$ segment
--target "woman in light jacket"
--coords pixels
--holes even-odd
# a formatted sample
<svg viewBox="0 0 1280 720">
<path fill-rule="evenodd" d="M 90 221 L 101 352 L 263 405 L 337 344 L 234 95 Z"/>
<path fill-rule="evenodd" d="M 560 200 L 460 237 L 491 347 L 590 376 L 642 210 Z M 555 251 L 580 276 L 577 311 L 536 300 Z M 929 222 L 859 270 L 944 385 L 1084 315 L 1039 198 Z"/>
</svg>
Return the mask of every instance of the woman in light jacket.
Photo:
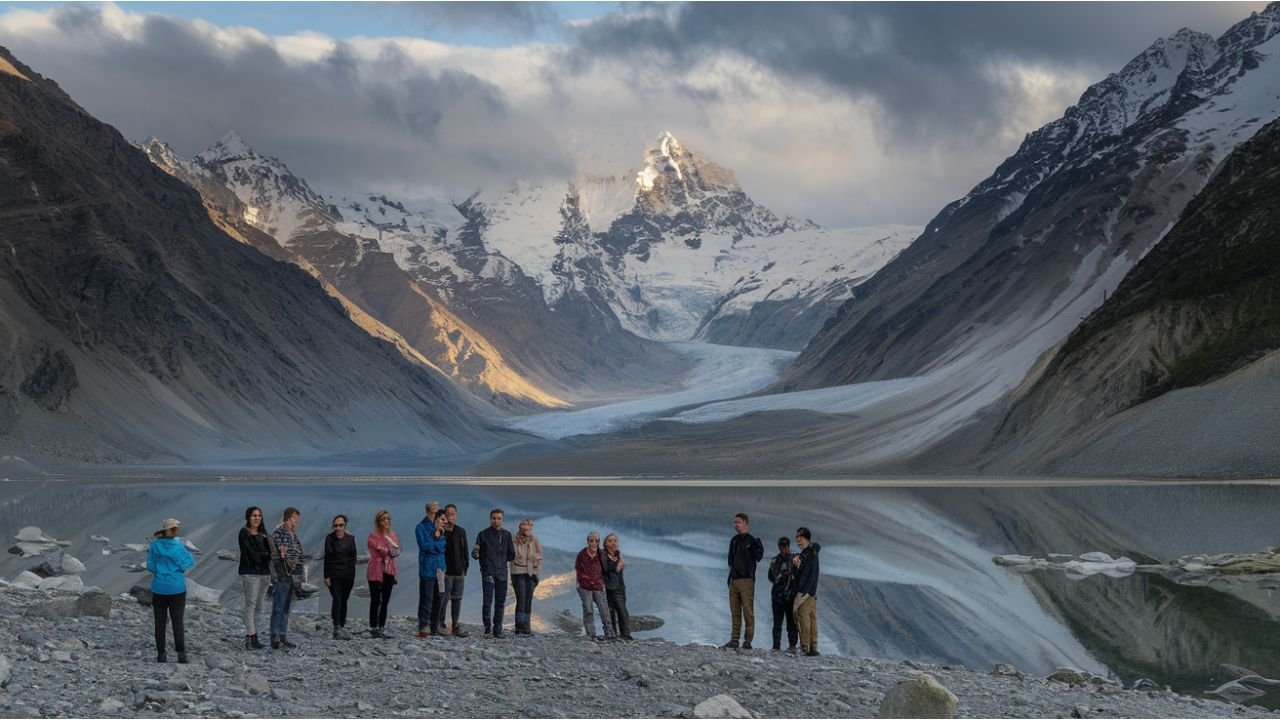
<svg viewBox="0 0 1280 720">
<path fill-rule="evenodd" d="M 258 613 L 265 608 L 265 592 L 270 580 L 271 553 L 268 535 L 263 526 L 263 514 L 261 508 L 253 506 L 245 510 L 246 523 L 238 533 L 239 559 L 239 574 L 244 594 L 243 622 L 246 634 L 244 645 L 245 649 L 265 649 L 256 632 L 256 621 Z"/>
<path fill-rule="evenodd" d="M 154 576 L 151 584 L 155 642 L 157 650 L 157 662 L 166 662 L 166 621 L 170 620 L 173 624 L 175 649 L 180 663 L 189 663 L 185 650 L 184 617 L 186 594 L 185 572 L 195 565 L 191 554 L 177 538 L 180 527 L 179 520 L 170 518 L 163 521 L 162 528 L 154 533 L 154 538 L 148 549 L 146 567 Z"/>
<path fill-rule="evenodd" d="M 515 557 L 511 566 L 511 578 L 515 591 L 516 600 L 515 617 L 515 634 L 531 635 L 531 607 L 534 588 L 538 582 L 543 554 L 538 538 L 533 535 L 533 519 L 525 518 L 520 521 L 518 531 L 514 538 Z"/>
<path fill-rule="evenodd" d="M 388 511 L 384 509 L 375 514 L 375 530 L 368 535 L 367 545 L 370 555 L 367 572 L 367 577 L 370 590 L 370 634 L 376 638 L 386 638 L 385 627 L 388 606 L 392 590 L 397 581 L 395 559 L 401 552 L 400 540 L 391 527 L 391 517 Z"/>
</svg>

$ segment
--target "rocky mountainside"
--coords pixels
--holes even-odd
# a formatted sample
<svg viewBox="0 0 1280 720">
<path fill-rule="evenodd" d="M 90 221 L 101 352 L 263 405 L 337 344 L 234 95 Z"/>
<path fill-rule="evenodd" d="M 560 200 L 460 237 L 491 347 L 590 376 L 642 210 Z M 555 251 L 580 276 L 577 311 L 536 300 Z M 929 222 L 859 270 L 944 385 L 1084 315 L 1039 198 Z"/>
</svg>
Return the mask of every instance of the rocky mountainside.
<svg viewBox="0 0 1280 720">
<path fill-rule="evenodd" d="M 1102 428 L 1108 419 L 1165 412 L 1146 403 L 1180 388 L 1205 385 L 1256 363 L 1272 364 L 1270 357 L 1280 346 L 1280 183 L 1280 121 L 1274 121 L 1236 149 L 1203 192 L 1192 201 L 1176 226 L 1129 274 L 1106 303 L 1076 329 L 1033 386 L 1003 416 L 986 453 L 996 463 L 1016 468 L 1052 468 L 1094 441 L 1111 442 Z M 1180 458 L 1190 472 L 1218 474 L 1229 470 L 1266 474 L 1280 466 L 1280 456 L 1265 442 L 1253 448 L 1236 446 L 1229 436 L 1247 437 L 1222 411 L 1211 411 L 1183 423 L 1194 432 L 1176 433 L 1158 446 L 1130 437 L 1126 452 L 1134 456 Z M 1254 372 L 1258 381 L 1253 387 L 1258 398 L 1277 395 L 1273 372 Z M 1210 384 L 1199 392 L 1206 399 L 1218 395 L 1220 408 L 1232 407 L 1238 400 L 1223 392 L 1232 385 Z M 1254 428 L 1267 436 L 1280 431 L 1280 421 L 1272 414 Z"/>
<path fill-rule="evenodd" d="M 931 221 L 920 238 L 866 283 L 858 286 L 833 323 L 815 338 L 784 377 L 778 389 L 794 390 L 909 377 L 912 406 L 898 409 L 928 419 L 938 406 L 955 413 L 955 421 L 939 424 L 939 432 L 948 432 L 1007 394 L 1111 292 L 1130 269 L 1161 240 L 1231 151 L 1280 114 L 1280 4 L 1275 3 L 1229 29 L 1219 39 L 1187 30 L 1157 41 L 1119 71 L 1088 89 L 1063 117 L 1028 135 L 1019 150 L 962 199 L 950 204 Z M 919 433 L 910 451 L 939 437 L 939 433 Z"/>
<path fill-rule="evenodd" d="M 479 396 L 513 410 L 565 407 L 568 400 L 592 396 L 597 385 L 624 391 L 653 383 L 677 361 L 664 349 L 628 334 L 610 316 L 585 319 L 557 315 L 543 302 L 541 290 L 511 260 L 486 248 L 480 238 L 485 220 L 464 205 L 457 207 L 443 201 L 423 201 L 412 207 L 383 195 L 323 198 L 278 159 L 257 153 L 233 131 L 192 159 L 180 158 L 157 140 L 148 141 L 153 160 L 200 189 L 207 199 L 230 193 L 239 203 L 225 208 L 230 222 L 243 222 L 270 236 L 278 245 L 368 313 L 407 339 L 415 349 Z"/>
<path fill-rule="evenodd" d="M 197 189 L 217 224 L 239 229 L 235 234 L 275 257 L 295 263 L 318 278 L 333 295 L 365 316 L 374 326 L 371 333 L 381 337 L 391 333 L 397 341 L 477 395 L 501 407 L 517 409 L 563 407 L 566 403 L 538 387 L 510 366 L 497 348 L 444 305 L 432 285 L 419 283 L 400 267 L 391 253 L 382 250 L 376 242 L 339 230 L 340 214 L 276 159 L 258 155 L 234 133 L 229 133 L 209 149 L 192 159 L 182 158 L 160 140 L 151 138 L 143 146 L 153 163 Z"/>
<path fill-rule="evenodd" d="M 500 438 L 485 427 L 485 411 L 433 367 L 405 356 L 402 348 L 371 336 L 310 276 L 255 249 L 262 239 L 237 241 L 213 223 L 200 198 L 191 188 L 157 169 L 141 151 L 76 105 L 54 82 L 38 76 L 0 49 L 0 281 L 0 444 L 14 456 L 61 458 L 94 463 L 153 461 L 204 462 L 394 448 L 423 456 L 467 453 L 495 445 Z"/>
<path fill-rule="evenodd" d="M 717 343 L 795 349 L 802 347 L 857 285 L 869 277 L 918 236 L 919 228 L 898 225 L 833 231 L 810 221 L 778 216 L 749 197 L 728 170 L 664 132 L 639 167 L 603 175 L 584 173 L 571 185 L 515 183 L 506 188 L 483 190 L 467 202 L 469 213 L 483 217 L 483 227 L 477 234 L 485 245 L 513 260 L 541 286 L 547 303 L 561 311 L 590 308 L 593 313 L 611 314 L 636 335 L 663 340 L 702 339 Z"/>
</svg>

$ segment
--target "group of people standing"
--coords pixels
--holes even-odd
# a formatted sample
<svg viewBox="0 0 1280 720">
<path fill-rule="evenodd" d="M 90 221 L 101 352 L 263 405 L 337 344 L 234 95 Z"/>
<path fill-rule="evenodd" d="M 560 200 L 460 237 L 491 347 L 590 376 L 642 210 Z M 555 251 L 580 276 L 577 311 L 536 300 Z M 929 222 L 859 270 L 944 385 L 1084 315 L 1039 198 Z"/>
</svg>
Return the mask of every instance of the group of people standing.
<svg viewBox="0 0 1280 720">
<path fill-rule="evenodd" d="M 503 637 L 508 581 L 516 596 L 514 634 L 531 634 L 532 595 L 539 582 L 543 553 L 531 517 L 520 520 L 515 536 L 503 527 L 505 512 L 497 507 L 489 512 L 489 523 L 469 545 L 466 530 L 457 523 L 457 506 L 430 501 L 414 532 L 418 553 L 417 637 L 468 636 L 458 623 L 466 578 L 472 560 L 478 561 L 482 586 L 482 618 L 485 636 Z M 306 556 L 298 536 L 301 514 L 295 506 L 284 509 L 280 523 L 270 533 L 264 529 L 262 509 L 254 505 L 245 510 L 245 523 L 239 532 L 239 574 L 244 595 L 245 649 L 265 649 L 258 635 L 257 618 L 271 595 L 269 634 L 271 649 L 297 647 L 288 638 L 289 614 L 293 599 L 302 595 Z M 773 617 L 773 650 L 780 650 L 781 631 L 785 622 L 790 652 L 818 656 L 816 608 L 819 545 L 811 542 L 810 530 L 801 526 L 795 533 L 800 552 L 792 554 L 788 537 L 778 539 L 779 553 L 769 563 Z M 585 635 L 600 640 L 632 640 L 624 576 L 626 566 L 616 532 L 603 539 L 593 530 L 574 561 Z M 178 540 L 179 520 L 165 519 L 148 551 L 147 569 L 154 574 L 152 585 L 157 661 L 166 662 L 166 625 L 172 623 L 178 662 L 187 663 L 183 625 L 186 571 L 195 565 L 193 556 Z M 725 649 L 750 649 L 754 633 L 755 566 L 763 559 L 763 543 L 749 533 L 749 518 L 744 512 L 734 516 L 735 535 L 729 543 L 728 562 L 732 636 Z M 388 606 L 399 576 L 396 561 L 404 549 L 387 510 L 379 510 L 365 544 L 368 551 L 369 633 L 374 638 L 385 638 Z M 323 546 L 323 582 L 332 598 L 333 639 L 349 640 L 353 637 L 346 629 L 349 599 L 354 587 L 358 558 L 355 537 L 348 531 L 349 519 L 341 514 L 334 516 Z M 596 633 L 595 614 L 599 611 L 601 634 Z M 444 621 L 447 608 L 450 621 L 447 632 Z"/>
<path fill-rule="evenodd" d="M 771 584 L 772 632 L 772 649 L 780 652 L 782 630 L 785 622 L 788 642 L 787 653 L 819 656 L 816 605 L 820 545 L 812 542 L 810 529 L 800 526 L 794 535 L 800 552 L 792 553 L 790 539 L 784 535 L 777 540 L 778 552 L 771 560 L 767 576 Z M 728 649 L 751 649 L 754 636 L 754 608 L 756 569 L 764 554 L 763 543 L 749 532 L 749 515 L 737 512 L 733 522 L 735 534 L 730 541 L 728 553 L 728 581 L 731 618 L 731 639 L 721 647 Z"/>
</svg>

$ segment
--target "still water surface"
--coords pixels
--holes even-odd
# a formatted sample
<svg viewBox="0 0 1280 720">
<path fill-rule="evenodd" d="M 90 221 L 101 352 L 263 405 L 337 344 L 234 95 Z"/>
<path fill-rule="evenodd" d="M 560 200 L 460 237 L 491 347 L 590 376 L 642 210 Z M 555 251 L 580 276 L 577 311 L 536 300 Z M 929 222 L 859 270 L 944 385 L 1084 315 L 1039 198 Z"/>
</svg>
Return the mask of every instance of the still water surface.
<svg viewBox="0 0 1280 720">
<path fill-rule="evenodd" d="M 1225 661 L 1280 678 L 1280 592 L 1263 582 L 1220 587 L 1182 587 L 1156 577 L 1066 579 L 1060 576 L 1015 574 L 990 562 L 993 555 L 1103 552 L 1168 560 L 1187 554 L 1256 551 L 1280 545 L 1280 484 L 1017 483 L 965 480 L 887 485 L 876 481 L 736 483 L 669 480 L 639 486 L 614 479 L 551 479 L 462 482 L 428 478 L 163 480 L 116 479 L 0 483 L 0 530 L 11 536 L 22 526 L 35 525 L 73 545 L 67 550 L 86 562 L 85 582 L 118 594 L 146 577 L 120 569 L 142 555 L 104 554 L 90 535 L 106 535 L 114 544 L 144 542 L 166 516 L 183 520 L 183 535 L 204 551 L 190 577 L 213 588 L 238 588 L 235 563 L 215 559 L 217 549 L 236 550 L 236 534 L 247 505 L 260 505 L 272 520 L 289 504 L 303 511 L 300 532 L 306 550 L 318 554 L 334 513 L 347 514 L 361 547 L 378 509 L 387 508 L 408 548 L 398 565 L 406 580 L 393 592 L 392 614 L 412 614 L 416 605 L 416 555 L 412 535 L 427 499 L 460 505 L 460 523 L 471 537 L 486 525 L 488 510 L 501 506 L 513 532 L 520 518 L 533 517 L 546 555 L 535 610 L 538 627 L 552 631 L 557 610 L 580 611 L 572 580 L 573 560 L 590 530 L 621 535 L 631 612 L 662 617 L 664 626 L 649 634 L 675 641 L 719 644 L 728 639 L 726 552 L 735 511 L 751 514 L 751 531 L 766 543 L 757 583 L 756 647 L 768 647 L 771 625 L 766 570 L 778 538 L 806 525 L 822 548 L 819 599 L 820 648 L 827 653 L 962 664 L 984 670 L 1001 661 L 1041 675 L 1065 664 L 1131 681 L 1144 676 L 1189 692 L 1202 692 L 1224 681 L 1217 666 Z M 463 622 L 479 623 L 479 571 L 473 567 L 463 607 Z M 5 555 L 0 571 L 7 578 L 34 562 Z M 362 627 L 368 602 L 354 597 L 350 626 Z M 310 612 L 327 612 L 327 594 L 294 606 Z M 240 592 L 232 589 L 222 603 L 238 607 Z"/>
</svg>

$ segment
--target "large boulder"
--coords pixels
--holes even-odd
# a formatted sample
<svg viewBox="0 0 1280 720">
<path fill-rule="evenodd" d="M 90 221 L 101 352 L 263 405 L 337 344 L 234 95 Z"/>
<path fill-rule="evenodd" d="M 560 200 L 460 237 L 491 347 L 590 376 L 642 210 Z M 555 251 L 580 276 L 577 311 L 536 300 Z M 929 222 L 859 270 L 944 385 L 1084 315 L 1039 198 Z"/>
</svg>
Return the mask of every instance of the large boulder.
<svg viewBox="0 0 1280 720">
<path fill-rule="evenodd" d="M 695 706 L 693 714 L 695 718 L 753 718 L 752 714 L 744 708 L 732 697 L 726 694 L 720 694 L 707 699 Z"/>
<path fill-rule="evenodd" d="M 134 597 L 141 605 L 148 606 L 152 604 L 153 595 L 148 585 L 140 584 L 134 584 L 127 593 Z"/>
<path fill-rule="evenodd" d="M 34 573 L 25 570 L 17 574 L 12 581 L 14 585 L 30 588 L 37 588 L 43 579 Z"/>
<path fill-rule="evenodd" d="M 110 617 L 111 599 L 108 594 L 95 587 L 81 594 L 74 596 L 60 596 L 39 602 L 27 607 L 25 615 L 50 619 L 63 619 L 87 616 Z"/>
<path fill-rule="evenodd" d="M 83 590 L 85 586 L 79 575 L 64 575 L 43 578 L 39 583 L 37 587 L 43 590 L 55 590 L 75 592 L 79 592 Z"/>
<path fill-rule="evenodd" d="M 880 705 L 878 718 L 955 718 L 958 701 L 957 697 L 931 676 L 925 673 L 918 673 L 913 679 L 901 682 L 887 692 Z"/>
</svg>

